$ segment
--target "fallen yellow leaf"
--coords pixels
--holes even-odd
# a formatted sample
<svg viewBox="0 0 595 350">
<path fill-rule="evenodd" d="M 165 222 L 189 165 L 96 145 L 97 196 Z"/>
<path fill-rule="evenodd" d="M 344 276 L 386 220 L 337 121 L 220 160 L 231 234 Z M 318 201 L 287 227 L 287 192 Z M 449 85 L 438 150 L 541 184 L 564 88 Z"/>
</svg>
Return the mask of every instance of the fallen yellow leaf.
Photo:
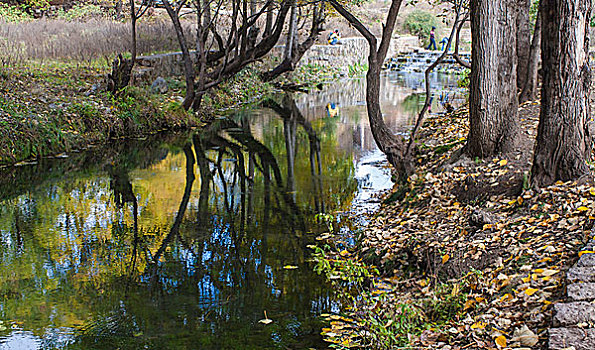
<svg viewBox="0 0 595 350">
<path fill-rule="evenodd" d="M 524 291 L 528 296 L 532 296 L 536 291 L 537 293 L 538 289 L 532 288 L 528 288 Z"/>
<path fill-rule="evenodd" d="M 508 161 L 507 163 L 507 160 L 503 159 L 504 160 L 500 160 L 499 164 L 500 166 L 504 166 L 507 165 Z"/>
<path fill-rule="evenodd" d="M 508 293 L 504 294 L 500 299 L 500 302 L 504 302 L 509 301 L 513 299 L 512 295 Z"/>
<path fill-rule="evenodd" d="M 552 276 L 558 273 L 559 271 L 560 270 L 547 269 L 545 270 L 541 273 L 542 275 L 547 277 L 548 276 Z"/>
<path fill-rule="evenodd" d="M 495 338 L 495 340 L 496 344 L 500 347 L 506 347 L 507 343 L 506 342 L 506 337 L 502 335 Z"/>
<path fill-rule="evenodd" d="M 591 187 L 589 191 L 591 195 L 595 196 L 595 188 Z"/>
<path fill-rule="evenodd" d="M 444 264 L 449 260 L 450 256 L 448 254 L 444 254 L 446 255 L 442 256 L 442 263 Z"/>
<path fill-rule="evenodd" d="M 349 255 L 349 252 L 346 250 L 342 250 L 340 253 L 340 255 L 344 257 Z"/>
<path fill-rule="evenodd" d="M 588 211 L 589 209 L 585 206 L 581 206 L 576 209 L 581 212 Z"/>
<path fill-rule="evenodd" d="M 592 251 L 586 250 L 584 251 L 580 251 L 578 254 L 579 258 L 580 257 L 584 254 L 595 254 L 595 251 Z"/>
<path fill-rule="evenodd" d="M 487 323 L 480 321 L 479 321 L 470 326 L 473 329 L 485 329 L 485 328 L 487 325 Z"/>
</svg>

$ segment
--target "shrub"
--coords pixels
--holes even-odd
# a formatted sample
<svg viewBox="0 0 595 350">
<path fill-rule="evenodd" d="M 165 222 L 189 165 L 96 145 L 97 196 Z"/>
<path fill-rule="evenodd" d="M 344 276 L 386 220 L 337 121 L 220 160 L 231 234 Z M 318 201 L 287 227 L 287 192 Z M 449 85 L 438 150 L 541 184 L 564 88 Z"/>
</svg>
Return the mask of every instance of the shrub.
<svg viewBox="0 0 595 350">
<path fill-rule="evenodd" d="M 69 11 L 59 10 L 56 17 L 63 20 L 70 21 L 82 21 L 91 19 L 96 18 L 108 17 L 112 14 L 103 10 L 100 6 L 91 4 L 76 4 Z"/>
<path fill-rule="evenodd" d="M 469 88 L 470 84 L 470 70 L 468 69 L 464 69 L 460 75 L 458 82 L 457 80 L 457 85 L 461 88 Z"/>
<path fill-rule="evenodd" d="M 434 15 L 428 12 L 419 10 L 415 10 L 408 15 L 405 20 L 404 25 L 405 28 L 408 32 L 421 38 L 428 38 L 432 27 L 438 28 L 439 23 Z M 438 38 L 438 35 L 435 36 Z"/>
<path fill-rule="evenodd" d="M 7 22 L 21 22 L 26 21 L 32 19 L 31 15 L 27 14 L 23 9 L 17 6 L 8 6 L 10 5 L 0 3 L 0 21 Z"/>
</svg>

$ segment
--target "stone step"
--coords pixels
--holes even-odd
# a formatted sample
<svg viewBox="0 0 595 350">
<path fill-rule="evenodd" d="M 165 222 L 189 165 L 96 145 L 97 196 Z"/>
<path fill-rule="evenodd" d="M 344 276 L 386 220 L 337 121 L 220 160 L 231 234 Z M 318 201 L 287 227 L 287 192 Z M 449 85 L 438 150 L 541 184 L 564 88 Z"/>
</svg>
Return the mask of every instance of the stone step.
<svg viewBox="0 0 595 350">
<path fill-rule="evenodd" d="M 570 299 L 574 300 L 578 300 L 587 301 L 595 299 L 595 283 L 575 283 L 567 286 L 567 294 Z"/>
<path fill-rule="evenodd" d="M 576 301 L 578 302 L 560 303 L 554 305 L 555 314 L 554 319 L 554 325 L 570 326 L 586 322 L 595 322 L 595 304 L 583 301 Z"/>
<path fill-rule="evenodd" d="M 587 329 L 575 328 L 551 328 L 549 331 L 549 349 L 554 350 L 559 350 L 573 348 L 576 350 L 593 350 L 595 347 L 595 329 L 591 328 Z"/>
<path fill-rule="evenodd" d="M 574 267 L 569 269 L 567 273 L 567 279 L 572 282 L 582 281 L 583 282 L 595 282 L 595 267 Z"/>
<path fill-rule="evenodd" d="M 587 254 L 583 254 L 579 259 L 576 265 L 576 266 L 581 267 L 594 267 L 595 265 L 595 254 L 589 253 Z"/>
</svg>

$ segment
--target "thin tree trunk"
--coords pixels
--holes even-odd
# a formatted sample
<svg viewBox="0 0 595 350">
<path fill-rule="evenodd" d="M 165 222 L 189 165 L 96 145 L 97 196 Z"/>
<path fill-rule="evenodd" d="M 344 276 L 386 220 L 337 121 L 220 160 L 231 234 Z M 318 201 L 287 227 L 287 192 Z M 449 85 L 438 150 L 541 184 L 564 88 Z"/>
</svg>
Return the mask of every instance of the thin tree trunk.
<svg viewBox="0 0 595 350">
<path fill-rule="evenodd" d="M 538 11 L 536 21 L 535 28 L 530 50 L 529 62 L 527 72 L 527 76 L 525 80 L 525 84 L 520 95 L 519 100 L 520 103 L 536 99 L 538 83 L 538 72 L 541 55 L 541 22 L 542 24 L 541 7 Z"/>
<path fill-rule="evenodd" d="M 294 43 L 296 35 L 297 27 L 296 29 L 297 21 L 296 1 L 293 0 L 291 4 L 291 9 L 290 16 L 289 25 L 285 47 L 284 54 L 284 60 L 291 60 L 293 54 L 294 48 Z"/>
<path fill-rule="evenodd" d="M 518 61 L 517 70 L 517 88 L 521 89 L 524 87 L 527 74 L 530 53 L 531 37 L 531 26 L 529 12 L 531 4 L 531 0 L 517 0 L 517 15 L 516 19 L 517 31 L 516 39 L 517 39 L 516 45 Z"/>
<path fill-rule="evenodd" d="M 273 11 L 274 11 L 272 3 L 269 3 L 265 6 L 267 6 L 266 12 L 265 27 L 263 34 L 263 37 L 266 37 L 270 35 L 272 31 L 273 25 L 273 15 L 274 15 Z"/>
<path fill-rule="evenodd" d="M 295 44 L 296 46 L 291 57 L 284 59 L 281 63 L 271 70 L 261 74 L 261 79 L 266 82 L 274 79 L 284 73 L 294 70 L 297 64 L 303 56 L 313 45 L 323 29 L 324 17 L 324 6 L 319 9 L 317 5 L 314 5 L 312 24 L 309 35 L 301 44 L 297 45 L 297 41 Z"/>
<path fill-rule="evenodd" d="M 354 16 L 335 0 L 331 0 L 330 4 L 365 37 L 368 42 L 370 48 L 370 52 L 368 58 L 369 67 L 366 77 L 366 104 L 371 131 L 378 147 L 386 155 L 389 162 L 395 169 L 399 177 L 399 182 L 404 182 L 412 172 L 412 164 L 406 161 L 405 156 L 406 145 L 402 139 L 397 137 L 388 127 L 385 122 L 382 115 L 380 103 L 380 77 L 381 67 L 384 62 L 390 43 L 402 0 L 393 0 L 383 28 L 382 36 L 382 40 L 379 47 L 376 37 Z"/>
<path fill-rule="evenodd" d="M 181 51 L 184 63 L 186 90 L 185 98 L 182 105 L 185 110 L 188 110 L 193 104 L 195 96 L 194 82 L 195 78 L 195 74 L 192 60 L 184 33 L 179 18 L 178 14 L 172 7 L 168 0 L 164 0 L 163 3 L 174 27 Z"/>
<path fill-rule="evenodd" d="M 469 101 L 470 113 L 470 130 L 465 151 L 469 156 L 482 158 L 508 152 L 514 149 L 518 131 L 517 111 L 518 107 L 516 74 L 517 70 L 516 41 L 513 0 L 471 0 L 472 49 L 472 61 L 470 95 Z"/>
<path fill-rule="evenodd" d="M 126 59 L 120 54 L 112 63 L 112 72 L 108 76 L 108 85 L 107 90 L 115 94 L 129 85 L 132 76 L 132 72 L 135 62 L 137 54 L 136 24 L 137 18 L 134 1 L 130 0 L 130 8 L 129 6 L 131 23 L 131 59 Z M 119 2 L 121 13 L 122 4 L 121 0 Z"/>
<path fill-rule="evenodd" d="M 540 4 L 543 18 L 542 29 L 542 43 L 543 81 L 541 95 L 541 110 L 532 173 L 533 185 L 542 186 L 550 184 L 557 180 L 572 180 L 589 173 L 587 162 L 590 158 L 591 150 L 591 138 L 588 127 L 588 120 L 590 116 L 589 98 L 591 81 L 589 63 L 589 24 L 592 13 L 592 0 L 541 0 Z"/>
</svg>

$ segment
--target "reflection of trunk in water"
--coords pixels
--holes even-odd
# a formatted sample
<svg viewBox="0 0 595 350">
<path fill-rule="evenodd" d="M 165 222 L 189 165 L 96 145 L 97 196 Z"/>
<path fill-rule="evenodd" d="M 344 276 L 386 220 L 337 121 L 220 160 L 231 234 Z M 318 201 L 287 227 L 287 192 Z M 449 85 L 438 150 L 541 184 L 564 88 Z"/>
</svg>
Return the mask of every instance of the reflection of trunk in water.
<svg viewBox="0 0 595 350">
<path fill-rule="evenodd" d="M 138 202 L 133 190 L 129 176 L 126 170 L 118 167 L 111 167 L 107 169 L 110 176 L 110 188 L 113 192 L 114 202 L 117 208 L 122 209 L 126 203 L 132 203 L 133 229 L 133 233 L 132 252 L 130 266 L 129 278 L 126 289 L 128 289 L 136 268 L 139 239 L 138 232 Z"/>
<path fill-rule="evenodd" d="M 206 131 L 202 133 L 202 137 L 213 137 L 223 131 L 231 138 L 230 142 L 241 145 L 243 150 L 257 155 L 260 163 L 256 162 L 255 156 L 255 167 L 259 169 L 264 176 L 265 180 L 265 206 L 267 205 L 266 188 L 269 181 L 273 179 L 278 190 L 278 194 L 289 210 L 289 212 L 283 212 L 283 208 L 279 205 L 277 205 L 280 213 L 287 214 L 292 221 L 292 227 L 299 227 L 300 231 L 305 231 L 305 223 L 298 207 L 293 197 L 285 191 L 286 187 L 283 183 L 283 180 L 279 166 L 273 153 L 252 135 L 248 133 L 232 120 L 221 120 L 212 124 Z"/>
<path fill-rule="evenodd" d="M 295 157 L 297 153 L 297 145 L 296 141 L 297 125 L 295 118 L 284 118 L 283 122 L 284 128 L 284 134 L 286 150 L 287 166 L 287 184 L 286 191 L 291 194 L 291 195 L 294 200 L 296 199 L 295 186 L 295 176 L 294 172 L 295 168 Z"/>
<path fill-rule="evenodd" d="M 170 242 L 179 234 L 179 228 L 187 208 L 191 193 L 193 183 L 195 179 L 194 172 L 195 157 L 190 143 L 186 143 L 183 148 L 186 158 L 186 182 L 183 196 L 171 229 L 169 233 L 162 242 L 159 248 L 153 256 L 150 263 L 149 272 L 154 282 L 156 282 L 158 275 L 156 271 L 158 267 L 158 263 Z M 157 283 L 152 283 L 153 287 L 155 287 Z"/>
<path fill-rule="evenodd" d="M 313 184 L 315 200 L 315 210 L 319 213 L 325 213 L 325 208 L 322 194 L 323 190 L 322 175 L 321 153 L 320 140 L 309 122 L 304 117 L 291 94 L 286 94 L 283 99 L 283 106 L 279 105 L 276 101 L 269 99 L 264 102 L 264 106 L 271 109 L 284 119 L 284 124 L 292 120 L 295 125 L 300 124 L 308 135 L 310 150 L 310 166 Z M 296 133 L 294 130 L 294 143 Z M 286 137 L 287 140 L 287 132 Z M 288 152 L 289 155 L 289 147 Z"/>
</svg>

